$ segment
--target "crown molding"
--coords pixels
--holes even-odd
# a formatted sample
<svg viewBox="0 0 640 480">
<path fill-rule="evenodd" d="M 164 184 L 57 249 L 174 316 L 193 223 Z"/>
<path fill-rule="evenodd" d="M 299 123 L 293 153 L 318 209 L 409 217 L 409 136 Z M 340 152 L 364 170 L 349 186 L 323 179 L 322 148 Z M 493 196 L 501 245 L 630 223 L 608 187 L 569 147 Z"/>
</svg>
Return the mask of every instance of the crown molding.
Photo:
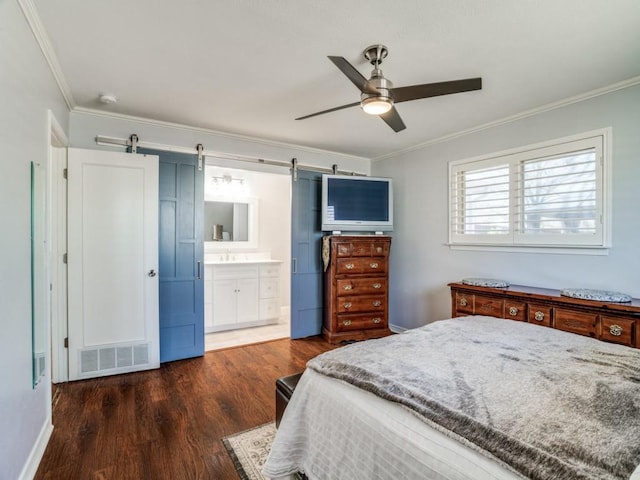
<svg viewBox="0 0 640 480">
<path fill-rule="evenodd" d="M 329 154 L 345 158 L 370 161 L 367 157 L 311 147 L 255 137 L 248 136 L 205 128 L 141 117 L 125 114 L 110 112 L 104 112 L 99 110 L 82 107 L 75 107 L 71 113 L 76 113 L 96 116 L 134 122 L 152 126 L 177 129 L 206 134 L 219 136 L 256 144 L 290 149 L 298 151 L 319 154 Z"/>
<path fill-rule="evenodd" d="M 75 104 L 72 94 L 50 40 L 35 6 L 31 0 L 18 0 L 19 5 L 39 46 L 52 73 L 69 111 L 74 110 Z"/>
<path fill-rule="evenodd" d="M 380 161 L 425 148 L 432 145 L 445 142 L 468 135 L 533 116 L 604 95 L 640 84 L 640 75 L 629 79 L 581 94 L 518 113 L 510 116 L 443 136 L 403 149 L 376 157 L 371 158 L 372 162 Z"/>
</svg>

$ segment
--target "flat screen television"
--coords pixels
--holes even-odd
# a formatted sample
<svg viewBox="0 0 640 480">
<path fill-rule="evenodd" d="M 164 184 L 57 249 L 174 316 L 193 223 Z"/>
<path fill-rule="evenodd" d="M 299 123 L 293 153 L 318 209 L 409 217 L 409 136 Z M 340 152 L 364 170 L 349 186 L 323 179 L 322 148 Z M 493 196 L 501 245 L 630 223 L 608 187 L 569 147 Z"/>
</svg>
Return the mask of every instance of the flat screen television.
<svg viewBox="0 0 640 480">
<path fill-rule="evenodd" d="M 355 176 L 334 175 L 324 174 L 322 181 L 321 230 L 328 231 L 386 232 L 393 230 L 393 193 L 392 182 L 390 178 Z"/>
</svg>

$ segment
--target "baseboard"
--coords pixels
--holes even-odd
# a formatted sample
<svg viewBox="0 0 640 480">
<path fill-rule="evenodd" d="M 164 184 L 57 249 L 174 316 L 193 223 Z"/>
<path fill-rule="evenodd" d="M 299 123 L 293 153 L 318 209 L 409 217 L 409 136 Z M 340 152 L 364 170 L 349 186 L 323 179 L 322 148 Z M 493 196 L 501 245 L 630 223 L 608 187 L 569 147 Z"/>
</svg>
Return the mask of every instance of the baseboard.
<svg viewBox="0 0 640 480">
<path fill-rule="evenodd" d="M 389 329 L 394 333 L 400 333 L 404 332 L 409 329 L 406 328 L 391 324 L 389 324 Z"/>
<path fill-rule="evenodd" d="M 53 431 L 53 426 L 51 422 L 51 417 L 47 418 L 35 443 L 19 477 L 18 480 L 31 480 L 34 478 L 47 445 Z"/>
</svg>

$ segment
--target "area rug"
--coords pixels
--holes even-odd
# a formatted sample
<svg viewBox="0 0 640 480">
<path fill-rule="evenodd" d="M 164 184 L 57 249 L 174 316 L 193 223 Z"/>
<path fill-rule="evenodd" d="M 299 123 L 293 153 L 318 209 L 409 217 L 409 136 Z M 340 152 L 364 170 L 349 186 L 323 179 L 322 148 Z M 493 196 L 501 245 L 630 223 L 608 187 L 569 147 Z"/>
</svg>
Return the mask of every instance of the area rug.
<svg viewBox="0 0 640 480">
<path fill-rule="evenodd" d="M 276 431 L 275 422 L 270 422 L 245 431 L 230 435 L 221 439 L 234 463 L 237 473 L 242 480 L 265 480 L 261 473 L 262 467 L 267 460 Z M 294 478 L 302 480 L 306 480 L 305 475 L 299 474 Z"/>
</svg>

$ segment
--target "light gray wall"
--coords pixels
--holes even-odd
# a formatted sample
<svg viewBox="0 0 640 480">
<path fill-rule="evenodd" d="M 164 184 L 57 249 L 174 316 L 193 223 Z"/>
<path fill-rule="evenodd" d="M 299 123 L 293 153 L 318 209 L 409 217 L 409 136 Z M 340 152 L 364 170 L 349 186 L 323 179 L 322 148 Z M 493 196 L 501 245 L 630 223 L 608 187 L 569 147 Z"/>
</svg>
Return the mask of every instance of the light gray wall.
<svg viewBox="0 0 640 480">
<path fill-rule="evenodd" d="M 17 2 L 0 0 L 0 199 L 2 234 L 0 238 L 0 324 L 3 330 L 0 339 L 0 478 L 13 479 L 19 478 L 34 451 L 40 435 L 50 424 L 50 367 L 48 354 L 46 376 L 36 389 L 32 388 L 30 272 L 30 162 L 35 161 L 47 165 L 49 144 L 48 109 L 51 109 L 64 130 L 68 133 L 68 112 L 51 73 Z"/>
<path fill-rule="evenodd" d="M 640 298 L 640 85 L 628 88 L 525 118 L 373 163 L 372 174 L 394 178 L 394 210 L 395 230 L 393 234 L 390 279 L 390 323 L 409 329 L 450 315 L 450 298 L 447 283 L 467 277 L 490 277 L 503 279 L 512 283 L 551 288 L 579 287 L 617 290 Z M 448 202 L 447 167 L 449 161 L 468 158 L 611 126 L 613 131 L 612 205 L 612 246 L 608 256 L 451 250 L 445 245 L 448 240 Z"/>
</svg>

